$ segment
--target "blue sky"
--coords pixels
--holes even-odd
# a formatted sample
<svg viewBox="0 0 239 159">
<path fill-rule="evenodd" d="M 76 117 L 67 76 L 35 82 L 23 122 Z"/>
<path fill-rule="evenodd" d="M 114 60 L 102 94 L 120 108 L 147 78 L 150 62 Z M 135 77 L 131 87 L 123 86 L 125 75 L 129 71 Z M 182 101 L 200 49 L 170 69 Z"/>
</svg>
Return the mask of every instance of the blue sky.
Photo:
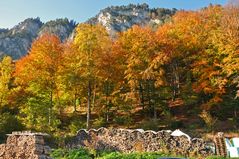
<svg viewBox="0 0 239 159">
<path fill-rule="evenodd" d="M 201 8 L 206 6 L 211 3 L 214 4 L 222 4 L 222 5 L 226 4 L 227 0 L 0 0 L 0 28 L 10 28 L 27 18 L 34 17 L 40 17 L 41 21 L 45 22 L 49 20 L 53 20 L 59 18 L 64 18 L 66 17 L 73 20 L 77 22 L 83 22 L 97 14 L 100 10 L 106 7 L 114 5 L 126 5 L 132 3 L 136 4 L 141 3 L 147 3 L 151 8 L 162 7 L 168 8 L 187 9 L 193 10 Z"/>
</svg>

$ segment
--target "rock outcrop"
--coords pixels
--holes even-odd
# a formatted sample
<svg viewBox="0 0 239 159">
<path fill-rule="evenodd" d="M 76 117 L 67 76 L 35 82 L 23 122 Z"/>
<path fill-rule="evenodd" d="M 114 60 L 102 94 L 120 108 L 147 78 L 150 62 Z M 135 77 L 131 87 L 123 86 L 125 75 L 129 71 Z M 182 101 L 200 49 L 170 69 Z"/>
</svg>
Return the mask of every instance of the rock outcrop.
<svg viewBox="0 0 239 159">
<path fill-rule="evenodd" d="M 70 22 L 66 17 L 65 19 L 61 19 L 53 20 L 47 22 L 41 27 L 39 32 L 38 35 L 41 36 L 41 35 L 46 33 L 58 35 L 57 36 L 63 41 L 69 38 L 76 26 L 76 23 L 73 21 L 71 20 Z"/>
<path fill-rule="evenodd" d="M 170 19 L 172 15 L 176 13 L 176 9 L 157 8 L 151 9 L 146 3 L 138 5 L 131 4 L 127 6 L 114 6 L 108 7 L 102 10 L 94 17 L 88 20 L 87 23 L 94 24 L 99 24 L 103 25 L 107 29 L 111 36 L 113 36 L 118 32 L 124 31 L 133 26 L 133 25 L 137 25 L 144 26 L 148 25 L 152 27 L 157 26 L 162 24 L 166 21 Z"/>
<path fill-rule="evenodd" d="M 12 134 L 8 134 L 8 138 L 7 139 L 6 144 L 0 144 L 0 159 L 51 159 L 49 156 L 49 155 L 51 151 L 50 147 L 45 145 L 43 136 L 46 134 L 38 133 L 34 133 L 27 131 L 25 132 L 13 132 Z"/>
<path fill-rule="evenodd" d="M 10 56 L 14 59 L 18 59 L 27 54 L 27 53 L 30 48 L 33 41 L 38 37 L 45 33 L 55 34 L 56 35 L 60 37 L 62 41 L 63 41 L 68 38 L 72 33 L 76 26 L 75 22 L 71 21 L 67 19 L 59 19 L 47 22 L 45 24 L 41 22 L 39 18 L 29 18 L 20 23 L 11 29 L 10 30 L 6 29 L 0 29 L 0 57 L 6 55 Z"/>
<path fill-rule="evenodd" d="M 10 30 L 6 30 L 0 31 L 0 56 L 2 55 L 6 55 L 10 56 L 14 59 L 17 59 L 25 55 L 30 47 L 33 40 L 38 36 L 38 32 L 40 28 L 41 28 L 43 24 L 40 20 L 39 18 L 33 19 L 34 18 L 29 18 L 20 23 L 11 29 Z"/>
</svg>

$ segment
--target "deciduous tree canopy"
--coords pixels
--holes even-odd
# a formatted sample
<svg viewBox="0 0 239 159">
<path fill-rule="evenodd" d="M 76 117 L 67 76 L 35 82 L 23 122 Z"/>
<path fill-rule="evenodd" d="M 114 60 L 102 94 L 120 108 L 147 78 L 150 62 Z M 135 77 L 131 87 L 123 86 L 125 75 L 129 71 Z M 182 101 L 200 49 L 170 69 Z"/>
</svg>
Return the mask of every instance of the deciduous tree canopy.
<svg viewBox="0 0 239 159">
<path fill-rule="evenodd" d="M 16 114 L 25 127 L 41 131 L 56 132 L 60 129 L 69 132 L 73 132 L 82 127 L 93 127 L 122 125 L 130 127 L 142 126 L 140 122 L 149 121 L 152 117 L 159 126 L 172 127 L 180 117 L 196 118 L 198 120 L 216 121 L 227 121 L 227 118 L 231 118 L 235 127 L 239 124 L 238 120 L 239 54 L 238 46 L 239 42 L 239 8 L 235 5 L 229 5 L 224 7 L 216 5 L 212 5 L 197 11 L 178 11 L 169 22 L 159 26 L 156 30 L 149 27 L 134 26 L 127 30 L 118 34 L 114 39 L 110 38 L 105 28 L 99 25 L 81 24 L 77 26 L 74 38 L 62 43 L 59 38 L 54 35 L 47 34 L 42 36 L 33 43 L 28 55 L 16 62 L 15 67 L 10 57 L 5 57 L 0 64 L 0 109 L 14 104 Z M 178 112 L 175 107 L 181 107 L 184 109 Z M 210 130 L 213 129 L 213 125 L 209 124 Z M 202 115 L 198 116 L 202 111 Z M 180 127 L 180 124 L 175 126 Z"/>
</svg>

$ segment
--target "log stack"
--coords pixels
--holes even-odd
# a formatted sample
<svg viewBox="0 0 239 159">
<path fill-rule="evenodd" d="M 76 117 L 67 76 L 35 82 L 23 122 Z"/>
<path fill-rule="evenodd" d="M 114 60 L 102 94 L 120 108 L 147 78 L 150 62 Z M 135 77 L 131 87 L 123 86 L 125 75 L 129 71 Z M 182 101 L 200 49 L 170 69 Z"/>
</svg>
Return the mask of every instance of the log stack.
<svg viewBox="0 0 239 159">
<path fill-rule="evenodd" d="M 145 131 L 141 129 L 132 129 L 134 130 L 126 129 L 122 129 L 112 128 L 108 129 L 104 128 L 97 129 L 99 130 L 91 129 L 88 131 L 84 129 L 79 130 L 77 135 L 73 141 L 71 147 L 84 147 L 97 150 L 110 150 L 122 152 L 127 153 L 138 151 L 143 152 L 154 152 L 165 151 L 174 152 L 178 154 L 185 155 L 192 153 L 195 153 L 204 156 L 208 156 L 213 154 L 213 151 L 207 146 L 206 142 L 202 139 L 190 139 L 186 136 L 171 136 L 172 131 L 168 130 L 164 130 L 156 132 L 151 130 Z M 68 145 L 71 145 L 69 142 Z"/>
<path fill-rule="evenodd" d="M 220 132 L 218 132 L 218 134 L 214 137 L 214 141 L 216 146 L 216 154 L 219 156 L 226 157 L 227 155 L 226 145 L 225 142 L 224 133 Z"/>
<path fill-rule="evenodd" d="M 50 159 L 49 154 L 51 151 L 50 147 L 45 145 L 43 136 L 47 135 L 46 134 L 38 133 L 33 133 L 29 131 L 25 131 L 23 132 L 13 132 L 12 134 L 8 134 L 6 144 L 1 144 L 0 147 L 0 159 Z"/>
</svg>

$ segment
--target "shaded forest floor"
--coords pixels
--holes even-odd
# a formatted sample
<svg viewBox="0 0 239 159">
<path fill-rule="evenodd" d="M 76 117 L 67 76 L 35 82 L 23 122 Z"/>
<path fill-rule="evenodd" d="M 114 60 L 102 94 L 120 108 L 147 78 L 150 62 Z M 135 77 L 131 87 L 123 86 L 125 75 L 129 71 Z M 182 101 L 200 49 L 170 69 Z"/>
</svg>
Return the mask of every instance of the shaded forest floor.
<svg viewBox="0 0 239 159">
<path fill-rule="evenodd" d="M 239 136 L 239 132 L 234 121 L 229 117 L 222 120 L 217 117 L 215 124 L 210 128 L 206 125 L 204 120 L 199 116 L 201 110 L 196 107 L 186 106 L 182 104 L 178 104 L 170 107 L 170 115 L 163 115 L 158 112 L 156 121 L 152 116 L 153 115 L 148 113 L 139 106 L 135 107 L 131 112 L 117 112 L 117 110 L 111 110 L 109 113 L 109 119 L 106 123 L 106 115 L 104 114 L 100 116 L 98 108 L 93 108 L 91 114 L 91 128 L 108 127 L 127 128 L 132 129 L 136 129 L 153 130 L 157 131 L 162 130 L 172 130 L 179 129 L 193 137 L 202 137 L 208 139 L 212 139 L 214 135 L 218 132 L 224 132 L 226 137 L 234 137 Z M 74 112 L 72 107 L 68 107 L 64 112 L 63 118 L 61 119 L 66 127 L 72 124 L 73 128 L 72 132 L 76 131 L 81 128 L 85 128 L 86 116 L 86 107 L 77 107 L 77 112 L 73 113 Z"/>
</svg>

